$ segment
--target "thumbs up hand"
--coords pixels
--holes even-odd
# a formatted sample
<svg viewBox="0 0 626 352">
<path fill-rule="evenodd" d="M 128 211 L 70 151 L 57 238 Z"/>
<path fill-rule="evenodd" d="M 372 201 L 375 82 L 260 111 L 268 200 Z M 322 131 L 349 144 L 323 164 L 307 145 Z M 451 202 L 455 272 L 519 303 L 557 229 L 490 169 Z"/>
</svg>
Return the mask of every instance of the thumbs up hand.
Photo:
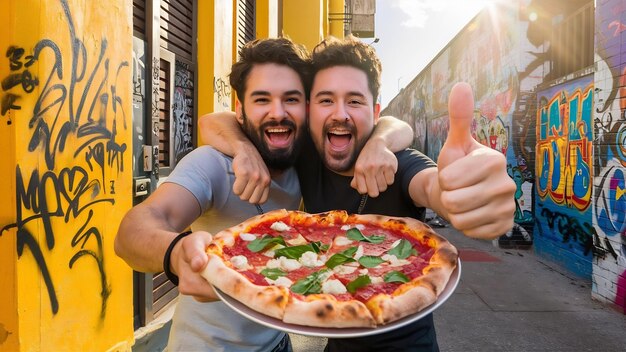
<svg viewBox="0 0 626 352">
<path fill-rule="evenodd" d="M 450 126 L 449 132 L 438 159 L 438 180 L 441 193 L 440 201 L 444 214 L 455 228 L 463 232 L 470 237 L 487 239 L 496 238 L 504 234 L 512 228 L 515 209 L 514 196 L 516 185 L 506 172 L 506 159 L 503 154 L 477 142 L 471 135 L 474 106 L 473 94 L 470 86 L 466 83 L 457 83 L 450 92 L 448 109 Z"/>
</svg>

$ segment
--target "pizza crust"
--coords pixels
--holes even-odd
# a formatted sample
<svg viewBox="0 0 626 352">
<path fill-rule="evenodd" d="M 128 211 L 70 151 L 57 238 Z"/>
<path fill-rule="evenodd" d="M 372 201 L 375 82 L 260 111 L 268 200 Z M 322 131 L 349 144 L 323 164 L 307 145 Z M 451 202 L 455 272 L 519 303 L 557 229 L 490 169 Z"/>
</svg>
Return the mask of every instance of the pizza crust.
<svg viewBox="0 0 626 352">
<path fill-rule="evenodd" d="M 286 288 L 278 286 L 264 286 L 256 285 L 251 282 L 244 276 L 235 270 L 227 266 L 221 258 L 214 254 L 209 254 L 209 262 L 201 274 L 208 282 L 230 296 L 254 310 L 278 319 L 282 319 L 289 298 L 289 294 Z"/>
<path fill-rule="evenodd" d="M 337 328 L 352 327 L 375 327 L 376 323 L 371 313 L 363 303 L 355 300 L 349 301 L 338 301 L 334 296 L 325 294 L 304 296 L 304 300 L 294 297 L 291 298 L 286 308 L 283 320 L 286 323 L 322 327 L 333 327 Z"/>
</svg>

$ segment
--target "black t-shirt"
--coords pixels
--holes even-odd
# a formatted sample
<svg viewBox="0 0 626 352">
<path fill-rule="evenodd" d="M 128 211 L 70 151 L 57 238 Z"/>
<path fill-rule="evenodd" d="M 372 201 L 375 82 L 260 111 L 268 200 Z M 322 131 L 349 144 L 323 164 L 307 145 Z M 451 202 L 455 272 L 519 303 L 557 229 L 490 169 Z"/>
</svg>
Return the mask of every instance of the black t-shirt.
<svg viewBox="0 0 626 352">
<path fill-rule="evenodd" d="M 350 184 L 353 176 L 343 176 L 331 171 L 324 166 L 320 157 L 310 138 L 306 143 L 296 165 L 306 212 L 317 213 L 332 210 L 344 210 L 350 213 L 357 213 L 363 198 Z M 376 198 L 368 197 L 361 212 L 363 214 L 378 214 L 392 216 L 411 217 L 423 221 L 425 213 L 425 208 L 415 206 L 409 195 L 408 188 L 411 180 L 418 172 L 436 165 L 432 160 L 417 150 L 406 149 L 395 154 L 398 159 L 398 170 L 393 184 Z"/>
<path fill-rule="evenodd" d="M 307 138 L 302 151 L 296 165 L 306 212 L 315 213 L 333 210 L 344 210 L 350 213 L 356 213 L 363 198 L 358 192 L 350 186 L 352 176 L 343 176 L 329 170 L 324 165 L 311 139 Z M 428 315 L 417 321 L 386 333 L 358 338 L 350 338 L 346 339 L 330 338 L 324 352 L 410 351 L 427 352 L 439 351 L 432 314 Z M 411 149 L 406 149 L 395 154 L 398 159 L 398 170 L 393 184 L 384 192 L 375 198 L 367 198 L 361 214 L 379 214 L 391 216 L 411 217 L 423 221 L 425 213 L 425 208 L 415 206 L 409 195 L 408 188 L 411 180 L 419 172 L 427 168 L 436 167 L 435 163 L 421 152 Z"/>
</svg>

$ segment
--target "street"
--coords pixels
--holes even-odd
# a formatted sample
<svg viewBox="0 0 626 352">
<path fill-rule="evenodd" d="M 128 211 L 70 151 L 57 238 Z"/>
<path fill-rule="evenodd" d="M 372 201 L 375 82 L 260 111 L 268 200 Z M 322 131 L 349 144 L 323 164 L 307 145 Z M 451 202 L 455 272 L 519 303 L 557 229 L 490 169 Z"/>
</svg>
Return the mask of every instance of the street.
<svg viewBox="0 0 626 352">
<path fill-rule="evenodd" d="M 450 227 L 434 229 L 447 238 L 460 250 L 462 263 L 461 280 L 454 294 L 434 313 L 440 351 L 624 351 L 626 347 L 626 316 L 608 306 L 593 301 L 591 297 L 591 282 L 574 277 L 553 264 L 534 255 L 532 250 L 501 249 L 493 246 L 491 242 L 469 239 Z M 324 339 L 291 335 L 295 352 L 322 351 L 325 344 Z"/>
</svg>

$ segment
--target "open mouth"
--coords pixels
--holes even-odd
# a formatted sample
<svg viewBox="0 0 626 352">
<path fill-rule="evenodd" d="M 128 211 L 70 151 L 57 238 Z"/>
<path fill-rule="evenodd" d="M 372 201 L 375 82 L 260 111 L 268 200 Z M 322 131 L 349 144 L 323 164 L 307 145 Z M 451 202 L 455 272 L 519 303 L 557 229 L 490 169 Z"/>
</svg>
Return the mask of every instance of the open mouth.
<svg viewBox="0 0 626 352">
<path fill-rule="evenodd" d="M 273 127 L 265 130 L 265 135 L 269 146 L 275 148 L 284 148 L 289 146 L 291 142 L 293 131 L 291 128 L 285 127 Z"/>
<path fill-rule="evenodd" d="M 347 149 L 350 145 L 352 138 L 352 134 L 350 130 L 344 129 L 336 128 L 328 131 L 327 138 L 332 149 L 336 151 L 342 151 Z"/>
</svg>

